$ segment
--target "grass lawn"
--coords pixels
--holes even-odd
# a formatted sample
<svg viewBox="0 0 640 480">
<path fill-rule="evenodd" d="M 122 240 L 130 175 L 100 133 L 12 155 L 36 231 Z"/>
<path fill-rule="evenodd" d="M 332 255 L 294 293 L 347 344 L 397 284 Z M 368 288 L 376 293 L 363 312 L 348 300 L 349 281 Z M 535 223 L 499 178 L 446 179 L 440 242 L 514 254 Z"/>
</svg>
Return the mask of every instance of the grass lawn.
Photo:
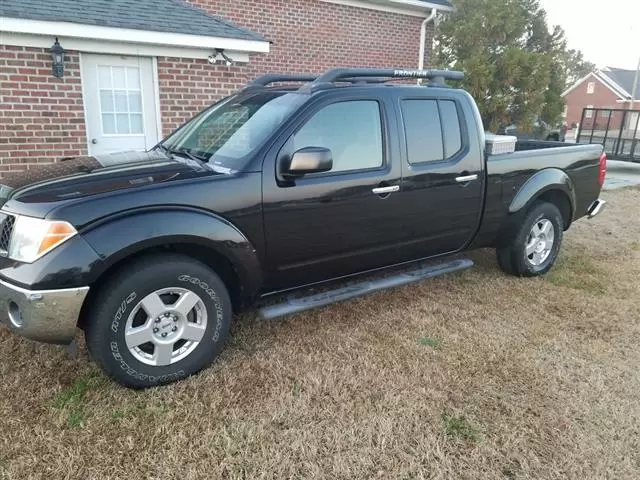
<svg viewBox="0 0 640 480">
<path fill-rule="evenodd" d="M 197 376 L 169 387 L 143 392 L 128 391 L 103 378 L 83 351 L 77 359 L 69 358 L 62 348 L 35 344 L 0 330 L 0 478 L 93 479 L 299 479 L 306 478 L 351 479 L 369 478 L 392 479 L 640 479 L 640 190 L 628 189 L 604 194 L 609 208 L 594 221 L 581 220 L 568 231 L 558 265 L 543 279 L 517 279 L 503 275 L 496 266 L 492 250 L 472 253 L 475 269 L 272 322 L 259 322 L 250 314 L 236 320 L 230 345 L 213 366 Z"/>
</svg>

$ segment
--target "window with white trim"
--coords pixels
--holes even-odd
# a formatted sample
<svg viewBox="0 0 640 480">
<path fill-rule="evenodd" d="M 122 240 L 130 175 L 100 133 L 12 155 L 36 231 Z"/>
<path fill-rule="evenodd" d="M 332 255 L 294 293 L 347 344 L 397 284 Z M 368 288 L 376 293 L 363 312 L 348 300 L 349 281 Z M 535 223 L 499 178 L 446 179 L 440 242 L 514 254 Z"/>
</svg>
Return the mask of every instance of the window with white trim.
<svg viewBox="0 0 640 480">
<path fill-rule="evenodd" d="M 112 66 L 98 65 L 98 83 L 100 95 L 100 106 L 102 130 L 103 135 L 140 135 L 144 134 L 142 110 L 142 96 L 140 78 L 140 69 L 136 67 Z"/>
<path fill-rule="evenodd" d="M 593 94 L 595 90 L 595 82 L 588 82 L 587 87 L 587 94 Z"/>
<path fill-rule="evenodd" d="M 593 117 L 593 105 L 587 105 L 586 107 L 585 118 L 589 118 L 589 119 Z"/>
</svg>

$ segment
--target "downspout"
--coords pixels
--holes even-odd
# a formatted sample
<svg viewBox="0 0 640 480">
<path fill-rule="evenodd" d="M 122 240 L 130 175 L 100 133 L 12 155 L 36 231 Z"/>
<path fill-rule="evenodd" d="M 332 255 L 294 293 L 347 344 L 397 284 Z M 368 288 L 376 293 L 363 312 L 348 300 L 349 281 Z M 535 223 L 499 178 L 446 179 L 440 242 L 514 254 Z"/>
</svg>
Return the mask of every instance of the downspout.
<svg viewBox="0 0 640 480">
<path fill-rule="evenodd" d="M 418 67 L 419 71 L 424 69 L 424 59 L 426 48 L 426 32 L 428 24 L 435 20 L 438 12 L 436 8 L 432 8 L 431 13 L 428 17 L 424 19 L 421 25 L 420 38 L 420 49 Z M 419 85 L 422 80 L 418 80 Z"/>
</svg>

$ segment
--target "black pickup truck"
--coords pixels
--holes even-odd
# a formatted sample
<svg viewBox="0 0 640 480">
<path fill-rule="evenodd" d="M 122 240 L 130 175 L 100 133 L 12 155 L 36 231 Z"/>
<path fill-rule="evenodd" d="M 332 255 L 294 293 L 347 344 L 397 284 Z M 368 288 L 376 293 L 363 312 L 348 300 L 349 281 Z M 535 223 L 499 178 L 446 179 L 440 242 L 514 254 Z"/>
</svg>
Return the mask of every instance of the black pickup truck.
<svg viewBox="0 0 640 480">
<path fill-rule="evenodd" d="M 90 356 L 106 373 L 127 387 L 142 388 L 171 382 L 196 373 L 214 360 L 226 340 L 233 313 L 252 306 L 266 319 L 469 267 L 471 262 L 462 258 L 433 260 L 470 249 L 496 247 L 499 266 L 510 275 L 535 276 L 547 272 L 556 260 L 564 232 L 576 219 L 598 215 L 605 203 L 599 199 L 607 162 L 600 145 L 512 144 L 510 139 L 486 135 L 475 102 L 466 91 L 445 86 L 445 80 L 461 79 L 460 72 L 402 70 L 334 69 L 318 77 L 267 75 L 200 113 L 148 152 L 69 159 L 0 180 L 0 306 L 4 322 L 16 333 L 38 341 L 63 344 L 72 343 L 78 327 L 84 331 Z M 389 80 L 427 78 L 421 86 Z"/>
</svg>

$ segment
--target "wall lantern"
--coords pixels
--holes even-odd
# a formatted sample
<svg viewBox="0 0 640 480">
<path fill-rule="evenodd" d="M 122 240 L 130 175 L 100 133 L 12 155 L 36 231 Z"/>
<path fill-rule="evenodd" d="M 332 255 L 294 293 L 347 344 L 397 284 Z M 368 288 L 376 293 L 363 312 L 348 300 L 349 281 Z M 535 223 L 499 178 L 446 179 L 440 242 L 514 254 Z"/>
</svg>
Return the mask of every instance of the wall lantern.
<svg viewBox="0 0 640 480">
<path fill-rule="evenodd" d="M 55 42 L 51 48 L 52 62 L 52 71 L 54 76 L 58 78 L 62 78 L 64 74 L 64 50 L 60 44 L 57 37 L 56 38 Z"/>
<path fill-rule="evenodd" d="M 228 67 L 233 65 L 233 60 L 225 53 L 224 49 L 216 48 L 215 51 L 215 55 L 208 56 L 208 62 L 211 64 L 218 64 L 218 63 L 226 65 Z"/>
</svg>

